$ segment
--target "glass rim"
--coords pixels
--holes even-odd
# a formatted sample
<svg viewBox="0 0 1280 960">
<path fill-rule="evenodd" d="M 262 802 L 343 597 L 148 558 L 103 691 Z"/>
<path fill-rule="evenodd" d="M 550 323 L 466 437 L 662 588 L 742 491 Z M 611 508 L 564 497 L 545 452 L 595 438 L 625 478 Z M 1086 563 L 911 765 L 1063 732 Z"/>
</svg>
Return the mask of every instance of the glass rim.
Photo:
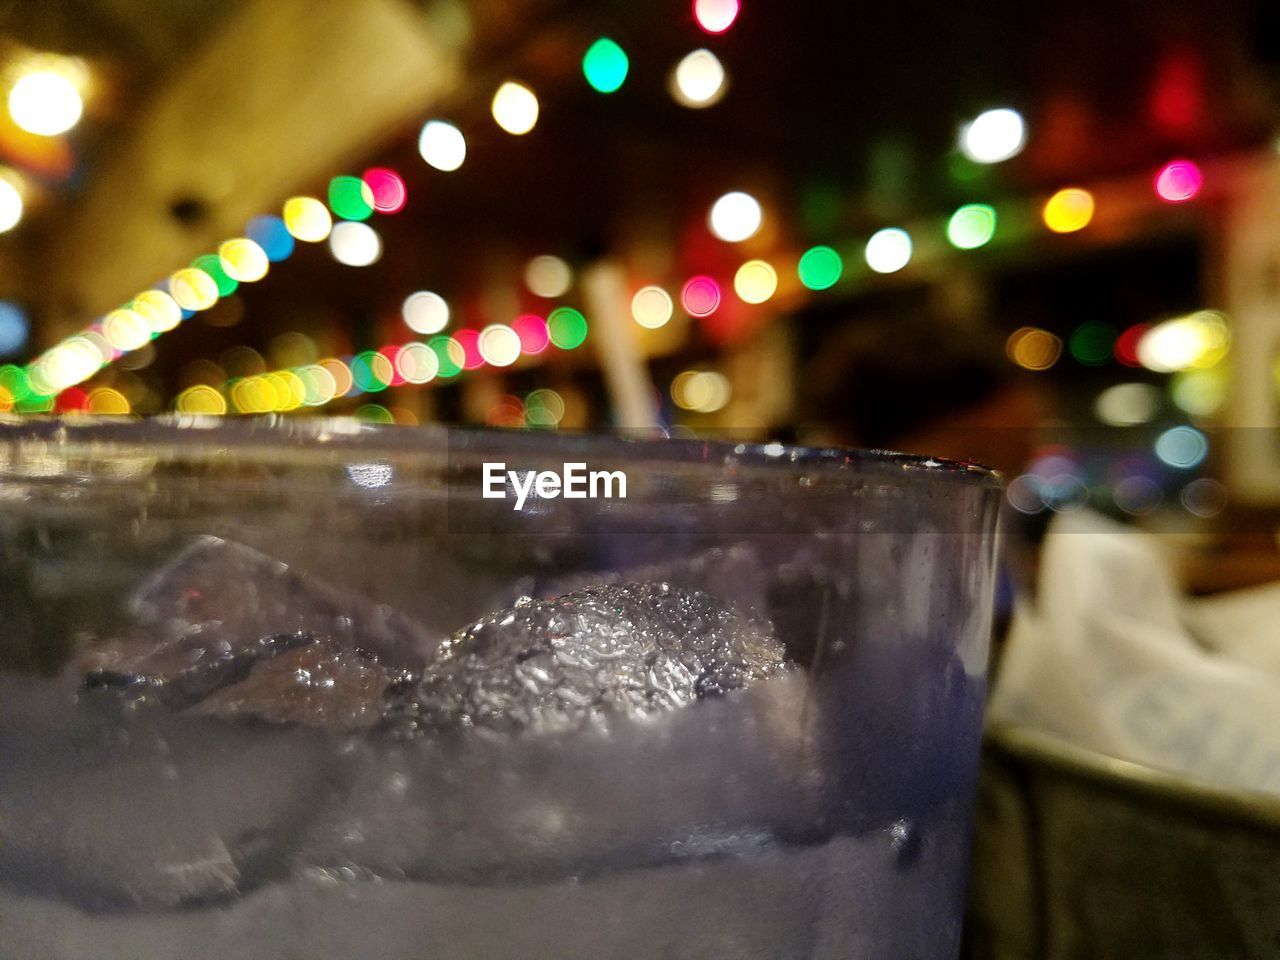
<svg viewBox="0 0 1280 960">
<path fill-rule="evenodd" d="M 79 415 L 74 418 L 0 415 L 0 451 L 32 445 L 80 448 L 79 454 L 146 453 L 172 452 L 178 458 L 195 460 L 226 456 L 230 450 L 265 460 L 349 451 L 362 457 L 495 457 L 521 455 L 545 460 L 563 456 L 617 457 L 630 463 L 682 467 L 739 465 L 769 471 L 800 468 L 842 473 L 895 476 L 916 481 L 958 482 L 999 489 L 1004 485 L 1001 473 L 977 462 L 879 449 L 818 447 L 772 442 L 672 437 L 640 431 L 615 433 L 526 430 L 432 424 L 410 426 L 367 423 L 349 418 L 276 416 L 243 418 L 191 415 L 171 415 L 139 419 Z"/>
</svg>

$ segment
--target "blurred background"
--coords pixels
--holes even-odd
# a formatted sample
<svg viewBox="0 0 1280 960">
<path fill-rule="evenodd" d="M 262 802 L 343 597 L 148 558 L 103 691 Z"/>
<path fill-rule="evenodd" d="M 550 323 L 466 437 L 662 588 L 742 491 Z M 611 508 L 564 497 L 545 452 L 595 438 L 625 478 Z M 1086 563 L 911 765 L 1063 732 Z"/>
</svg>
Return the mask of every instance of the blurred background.
<svg viewBox="0 0 1280 960">
<path fill-rule="evenodd" d="M 1280 10 L 1260 2 L 1081 2 L 1067 8 L 1007 2 L 935 16 L 925 3 L 807 8 L 742 0 L 577 3 L 542 0 L 122 2 L 118 0 L 9 0 L 0 11 L 0 413 L 349 415 L 387 423 L 455 422 L 533 429 L 655 428 L 671 434 L 880 446 L 980 460 L 1007 472 L 1011 508 L 1041 518 L 1086 503 L 1117 516 L 1194 534 L 1234 533 L 1233 557 L 1202 565 L 1195 582 L 1206 590 L 1272 575 L 1280 448 L 1272 438 L 1280 392 Z"/>
</svg>

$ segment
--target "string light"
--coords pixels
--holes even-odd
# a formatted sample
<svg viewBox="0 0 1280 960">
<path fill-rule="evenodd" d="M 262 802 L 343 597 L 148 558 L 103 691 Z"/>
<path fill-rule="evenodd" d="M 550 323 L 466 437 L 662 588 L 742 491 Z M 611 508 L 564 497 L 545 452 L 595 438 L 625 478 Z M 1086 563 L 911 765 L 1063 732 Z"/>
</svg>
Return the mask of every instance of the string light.
<svg viewBox="0 0 1280 960">
<path fill-rule="evenodd" d="M 547 299 L 555 299 L 561 297 L 570 289 L 573 279 L 573 274 L 569 264 L 557 256 L 543 255 L 532 258 L 525 266 L 524 277 L 527 288 L 537 296 Z"/>
<path fill-rule="evenodd" d="M 763 214 L 759 202 L 749 194 L 741 191 L 735 191 L 725 194 L 715 201 L 709 212 L 708 223 L 711 232 L 720 239 L 729 242 L 740 242 L 749 238 L 759 231 L 762 222 Z"/>
<path fill-rule="evenodd" d="M 334 225 L 329 237 L 330 250 L 335 260 L 347 266 L 360 267 L 371 265 L 380 258 L 382 250 L 381 239 L 373 228 L 363 222 L 345 221 Z"/>
<path fill-rule="evenodd" d="M 1056 233 L 1067 233 L 1079 231 L 1089 224 L 1094 215 L 1095 203 L 1093 195 L 1083 188 L 1070 187 L 1059 190 L 1049 198 L 1042 211 L 1043 220 L 1048 229 Z"/>
<path fill-rule="evenodd" d="M 734 282 L 734 289 L 740 299 L 749 304 L 759 304 L 767 301 L 775 294 L 778 280 L 776 270 L 764 260 L 751 260 L 741 265 L 735 273 Z"/>
<path fill-rule="evenodd" d="M 631 307 L 632 316 L 636 323 L 643 327 L 650 329 L 660 328 L 670 321 L 675 310 L 671 296 L 659 286 L 649 285 L 638 290 L 632 298 Z"/>
<path fill-rule="evenodd" d="M 10 231 L 21 221 L 24 211 L 24 200 L 19 188 L 21 181 L 16 174 L 6 168 L 0 168 L 0 234 Z"/>
<path fill-rule="evenodd" d="M 445 328 L 449 322 L 450 312 L 448 304 L 439 294 L 431 291 L 419 291 L 408 295 L 402 306 L 402 316 L 406 325 L 416 333 L 427 335 L 437 333 Z"/>
<path fill-rule="evenodd" d="M 1160 199 L 1171 204 L 1185 202 L 1195 198 L 1199 193 L 1203 184 L 1203 175 L 1196 164 L 1188 160 L 1174 160 L 1164 165 L 1157 174 L 1154 180 L 1154 189 Z"/>
<path fill-rule="evenodd" d="M 295 197 L 286 201 L 283 207 L 283 220 L 290 235 L 296 239 L 308 242 L 321 242 L 328 238 L 332 228 L 332 219 L 327 208 L 317 199 L 310 197 Z"/>
<path fill-rule="evenodd" d="M 527 87 L 515 81 L 507 81 L 500 86 L 493 98 L 491 105 L 492 114 L 499 127 L 512 135 L 523 135 L 529 133 L 536 125 L 539 114 L 539 105 L 536 95 Z"/>
<path fill-rule="evenodd" d="M 589 85 L 598 92 L 605 94 L 616 92 L 624 84 L 629 68 L 629 60 L 624 50 L 614 41 L 606 37 L 601 37 L 594 42 L 585 53 L 582 64 L 583 73 Z"/>
<path fill-rule="evenodd" d="M 912 254 L 912 242 L 908 233 L 900 228 L 886 228 L 876 232 L 867 242 L 864 254 L 868 266 L 877 273 L 887 274 L 896 272 L 904 268 L 910 261 Z"/>
<path fill-rule="evenodd" d="M 439 120 L 431 120 L 424 125 L 420 133 L 418 146 L 420 155 L 431 167 L 444 172 L 452 172 L 460 168 L 465 161 L 467 149 L 465 137 L 457 127 L 450 123 Z"/>
<path fill-rule="evenodd" d="M 995 209 L 985 204 L 967 204 L 957 209 L 948 220 L 947 231 L 948 241 L 956 248 L 964 250 L 976 249 L 988 243 L 994 235 L 997 221 Z"/>
<path fill-rule="evenodd" d="M 843 271 L 842 257 L 829 246 L 816 246 L 806 251 L 799 259 L 797 273 L 802 284 L 808 289 L 817 291 L 830 288 L 841 278 Z"/>
<path fill-rule="evenodd" d="M 740 7 L 739 0 L 694 0 L 694 16 L 700 28 L 707 33 L 714 35 L 724 33 L 733 25 L 739 13 Z"/>
<path fill-rule="evenodd" d="M 685 56 L 676 67 L 671 76 L 669 88 L 674 99 L 683 106 L 696 109 L 709 107 L 719 102 L 725 94 L 727 87 L 727 77 L 724 67 L 710 50 L 699 49 Z"/>
<path fill-rule="evenodd" d="M 984 164 L 998 163 L 1018 155 L 1025 144 L 1026 131 L 1023 119 L 1017 111 L 1007 108 L 1000 108 L 983 112 L 961 128 L 959 139 L 960 151 L 971 161 Z"/>
<path fill-rule="evenodd" d="M 9 92 L 8 107 L 10 115 L 16 125 L 29 133 L 41 136 L 56 136 L 67 132 L 79 122 L 83 112 L 83 99 L 76 84 L 62 69 L 35 69 L 18 78 Z"/>
<path fill-rule="evenodd" d="M 683 309 L 693 317 L 706 317 L 714 313 L 721 303 L 721 289 L 714 279 L 706 276 L 695 276 L 685 283 L 681 292 L 681 301 Z"/>
</svg>

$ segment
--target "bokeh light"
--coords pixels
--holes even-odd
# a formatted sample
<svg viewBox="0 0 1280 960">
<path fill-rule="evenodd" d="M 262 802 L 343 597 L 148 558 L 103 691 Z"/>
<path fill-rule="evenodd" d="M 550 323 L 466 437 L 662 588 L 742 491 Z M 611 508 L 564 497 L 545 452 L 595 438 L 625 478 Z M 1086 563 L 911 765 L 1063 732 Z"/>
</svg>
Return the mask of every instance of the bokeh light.
<svg viewBox="0 0 1280 960">
<path fill-rule="evenodd" d="M 606 94 L 612 93 L 621 88 L 627 76 L 629 68 L 629 59 L 624 50 L 614 41 L 606 37 L 601 37 L 590 46 L 583 57 L 582 66 L 584 75 L 589 85 L 598 92 Z"/>
<path fill-rule="evenodd" d="M 149 321 L 131 309 L 122 308 L 110 312 L 102 319 L 102 332 L 107 341 L 114 350 L 125 352 L 140 348 L 150 341 L 152 332 Z"/>
<path fill-rule="evenodd" d="M 1006 354 L 1011 361 L 1026 370 L 1041 371 L 1049 369 L 1058 361 L 1062 351 L 1062 342 L 1060 338 L 1040 328 L 1026 326 L 1014 331 L 1006 341 Z"/>
<path fill-rule="evenodd" d="M 213 277 L 203 270 L 189 267 L 174 272 L 169 278 L 169 294 L 181 309 L 195 311 L 206 310 L 216 304 L 219 298 L 218 286 Z"/>
<path fill-rule="evenodd" d="M 563 350 L 577 349 L 585 341 L 588 331 L 588 325 L 584 316 L 578 310 L 568 307 L 558 307 L 549 314 L 547 320 L 549 338 L 556 347 Z"/>
<path fill-rule="evenodd" d="M 426 383 L 435 378 L 439 368 L 439 360 L 437 355 L 426 343 L 413 342 L 403 346 L 396 355 L 395 366 L 398 373 L 407 383 L 418 385 Z"/>
<path fill-rule="evenodd" d="M 1190 160 L 1174 160 L 1164 165 L 1158 172 L 1154 180 L 1154 189 L 1159 198 L 1168 203 L 1179 203 L 1189 201 L 1199 194 L 1203 184 L 1203 176 L 1198 166 Z"/>
<path fill-rule="evenodd" d="M 540 255 L 529 260 L 524 269 L 524 280 L 529 290 L 537 296 L 547 299 L 555 299 L 567 293 L 573 283 L 573 273 L 568 263 L 559 257 L 548 255 Z"/>
<path fill-rule="evenodd" d="M 326 358 L 318 361 L 316 366 L 326 372 L 334 380 L 333 397 L 345 396 L 354 389 L 354 380 L 349 366 L 340 359 L 336 358 Z"/>
<path fill-rule="evenodd" d="M 450 316 L 450 310 L 447 302 L 437 293 L 430 291 L 417 291 L 406 298 L 402 306 L 402 316 L 405 323 L 410 329 L 419 334 L 428 335 L 440 332 L 447 326 Z"/>
<path fill-rule="evenodd" d="M 654 285 L 648 285 L 637 291 L 631 300 L 631 314 L 636 323 L 648 329 L 660 328 L 670 321 L 674 313 L 674 306 L 671 296 L 661 287 Z"/>
<path fill-rule="evenodd" d="M 162 290 L 147 290 L 139 294 L 130 304 L 130 308 L 146 319 L 154 336 L 176 328 L 182 321 L 182 309 L 172 296 Z"/>
<path fill-rule="evenodd" d="M 1222 512 L 1228 501 L 1228 493 L 1226 487 L 1220 482 L 1211 478 L 1199 478 L 1187 484 L 1180 493 L 1180 501 L 1187 511 L 1201 518 L 1210 518 Z"/>
<path fill-rule="evenodd" d="M 1142 366 L 1137 354 L 1138 345 L 1151 327 L 1151 324 L 1136 324 L 1129 327 L 1119 334 L 1115 342 L 1114 353 L 1117 362 L 1127 367 L 1137 367 Z"/>
<path fill-rule="evenodd" d="M 17 304 L 11 301 L 0 301 L 0 356 L 14 355 L 25 347 L 29 336 L 29 322 L 25 311 Z"/>
<path fill-rule="evenodd" d="M 395 373 L 392 363 L 381 353 L 374 351 L 365 351 L 353 357 L 350 365 L 353 381 L 359 390 L 366 393 L 377 392 L 385 389 L 392 384 Z"/>
<path fill-rule="evenodd" d="M 1209 451 L 1208 439 L 1204 434 L 1192 427 L 1183 425 L 1167 429 L 1156 438 L 1154 449 L 1157 457 L 1168 466 L 1178 469 L 1192 469 L 1204 461 Z"/>
<path fill-rule="evenodd" d="M 695 317 L 706 317 L 714 313 L 719 307 L 722 296 L 720 286 L 709 276 L 695 276 L 685 283 L 681 291 L 681 304 L 686 313 Z"/>
<path fill-rule="evenodd" d="M 1124 478 L 1117 483 L 1112 492 L 1113 500 L 1122 511 L 1131 515 L 1141 516 L 1150 513 L 1158 508 L 1163 498 L 1163 493 L 1160 487 L 1148 477 L 1133 475 Z"/>
<path fill-rule="evenodd" d="M 749 238 L 757 233 L 762 223 L 763 213 L 759 202 L 749 194 L 741 191 L 734 191 L 725 194 L 715 201 L 709 212 L 708 223 L 711 232 L 718 238 L 727 242 L 739 242 Z"/>
<path fill-rule="evenodd" d="M 310 364 L 300 368 L 295 371 L 303 385 L 304 391 L 304 405 L 312 407 L 322 406 L 330 402 L 338 395 L 336 379 L 327 368 L 318 364 Z"/>
<path fill-rule="evenodd" d="M 739 13 L 740 7 L 739 0 L 694 0 L 694 16 L 700 28 L 710 34 L 721 34 L 728 30 L 735 21 Z"/>
<path fill-rule="evenodd" d="M 1026 135 L 1025 122 L 1017 111 L 1007 108 L 987 110 L 962 127 L 959 138 L 960 151 L 970 160 L 978 163 L 989 164 L 1004 161 L 1020 153 L 1025 143 Z"/>
<path fill-rule="evenodd" d="M 507 81 L 502 84 L 494 95 L 491 105 L 492 114 L 499 127 L 512 135 L 523 135 L 529 133 L 536 125 L 539 114 L 539 104 L 536 96 L 531 89 L 516 81 Z"/>
<path fill-rule="evenodd" d="M 6 169 L 0 169 L 0 233 L 5 233 L 12 229 L 21 221 L 24 210 L 24 199 L 18 187 L 20 181 L 17 175 Z"/>
<path fill-rule="evenodd" d="M 542 317 L 534 314 L 525 314 L 516 318 L 512 324 L 512 328 L 516 333 L 520 342 L 520 351 L 525 354 L 536 355 L 545 351 L 550 342 L 550 338 L 547 323 Z"/>
<path fill-rule="evenodd" d="M 1219 413 L 1226 404 L 1229 393 L 1229 380 L 1221 366 L 1210 369 L 1195 369 L 1181 372 L 1175 375 L 1170 385 L 1170 397 L 1178 408 L 1192 417 L 1211 417 Z"/>
<path fill-rule="evenodd" d="M 214 281 L 220 297 L 226 297 L 236 292 L 240 283 L 226 272 L 222 259 L 217 254 L 204 254 L 191 262 L 191 267 L 202 271 L 211 277 Z"/>
<path fill-rule="evenodd" d="M 382 250 L 381 238 L 368 223 L 345 221 L 334 225 L 329 237 L 330 250 L 335 260 L 347 266 L 361 267 L 373 264 L 380 258 Z"/>
<path fill-rule="evenodd" d="M 316 343 L 312 338 L 299 331 L 290 331 L 272 337 L 267 349 L 272 367 L 297 367 L 313 363 L 318 359 L 319 353 Z"/>
<path fill-rule="evenodd" d="M 328 189 L 328 203 L 330 209 L 337 218 L 349 221 L 362 221 L 368 219 L 374 211 L 374 192 L 363 179 L 349 175 L 339 175 L 330 181 Z"/>
<path fill-rule="evenodd" d="M 42 136 L 55 136 L 67 132 L 77 124 L 83 114 L 83 100 L 77 85 L 62 71 L 51 69 L 29 71 L 18 79 L 11 88 L 8 98 L 9 114 L 17 126 L 30 133 Z"/>
<path fill-rule="evenodd" d="M 670 393 L 673 402 L 682 409 L 703 413 L 712 413 L 725 407 L 731 397 L 731 385 L 727 377 L 718 372 L 689 370 L 678 374 L 672 382 Z"/>
<path fill-rule="evenodd" d="M 354 410 L 354 417 L 358 420 L 368 423 L 387 425 L 395 424 L 395 416 L 384 406 L 377 404 L 365 404 Z"/>
<path fill-rule="evenodd" d="M 1117 332 L 1109 325 L 1096 321 L 1089 321 L 1075 328 L 1068 339 L 1068 349 L 1072 356 L 1080 363 L 1087 366 L 1101 366 L 1111 361 Z"/>
<path fill-rule="evenodd" d="M 308 242 L 322 242 L 329 236 L 332 228 L 332 219 L 327 208 L 317 199 L 310 197 L 294 197 L 286 201 L 283 207 L 283 220 L 289 233 L 296 239 Z"/>
<path fill-rule="evenodd" d="M 797 272 L 801 283 L 807 288 L 815 291 L 828 289 L 840 280 L 843 273 L 843 261 L 839 254 L 829 246 L 816 246 L 803 253 L 798 262 Z"/>
<path fill-rule="evenodd" d="M 127 398 L 118 390 L 108 387 L 99 387 L 89 391 L 87 398 L 87 412 L 97 415 L 129 415 L 131 411 L 131 406 Z"/>
<path fill-rule="evenodd" d="M 677 102 L 684 106 L 696 109 L 709 107 L 719 102 L 727 91 L 727 77 L 724 67 L 710 50 L 700 49 L 690 53 L 681 60 L 672 73 L 669 86 L 671 94 Z"/>
<path fill-rule="evenodd" d="M 484 359 L 479 350 L 479 330 L 469 329 L 458 330 L 453 337 L 462 350 L 462 369 L 467 370 L 474 370 L 484 365 Z"/>
<path fill-rule="evenodd" d="M 510 366 L 519 358 L 521 350 L 521 341 L 519 335 L 511 327 L 504 324 L 490 324 L 481 331 L 478 340 L 478 348 L 486 363 L 498 367 Z"/>
<path fill-rule="evenodd" d="M 1099 393 L 1093 404 L 1094 413 L 1098 420 L 1110 426 L 1121 427 L 1135 426 L 1153 421 L 1159 412 L 1161 403 L 1161 391 L 1154 385 L 1136 382 L 1126 382 L 1113 385 Z"/>
<path fill-rule="evenodd" d="M 947 238 L 954 247 L 964 250 L 976 249 L 988 243 L 995 234 L 997 219 L 995 209 L 985 204 L 967 204 L 957 209 L 950 218 L 947 225 Z"/>
<path fill-rule="evenodd" d="M 1204 369 L 1215 366 L 1227 355 L 1230 345 L 1230 332 L 1224 315 L 1217 311 L 1203 310 L 1154 325 L 1143 334 L 1137 345 L 1137 357 L 1142 366 L 1157 373 L 1169 373 L 1194 367 Z"/>
<path fill-rule="evenodd" d="M 428 345 L 436 354 L 438 362 L 438 376 L 442 378 L 450 378 L 459 374 L 463 368 L 466 357 L 463 348 L 454 338 L 446 336 L 437 336 L 428 341 Z"/>
<path fill-rule="evenodd" d="M 371 168 L 364 171 L 362 179 L 372 195 L 372 206 L 381 214 L 394 214 L 403 209 L 407 201 L 407 190 L 403 180 L 395 171 L 387 168 Z"/>
<path fill-rule="evenodd" d="M 222 268 L 229 277 L 240 282 L 256 282 L 266 276 L 270 262 L 264 249 L 251 239 L 245 238 L 238 238 L 226 241 L 219 246 L 218 253 Z"/>
<path fill-rule="evenodd" d="M 564 416 L 566 407 L 562 396 L 555 389 L 541 388 L 530 392 L 524 399 L 524 422 L 526 426 L 538 428 L 557 428 Z"/>
<path fill-rule="evenodd" d="M 282 218 L 272 215 L 261 215 L 253 218 L 246 224 L 245 236 L 261 247 L 270 262 L 279 262 L 288 258 L 294 252 L 295 242 Z"/>
<path fill-rule="evenodd" d="M 876 232 L 867 242 L 864 254 L 868 266 L 875 272 L 885 274 L 896 272 L 904 268 L 910 261 L 912 254 L 912 242 L 908 232 L 899 228 L 886 228 Z"/>
<path fill-rule="evenodd" d="M 187 414 L 210 415 L 222 415 L 227 413 L 227 407 L 226 400 L 220 392 L 209 385 L 198 384 L 181 392 L 176 399 L 175 406 L 178 412 Z"/>
<path fill-rule="evenodd" d="M 776 270 L 767 261 L 756 259 L 742 264 L 735 273 L 734 282 L 734 289 L 740 299 L 749 304 L 759 304 L 768 301 L 776 292 L 778 281 Z"/>
<path fill-rule="evenodd" d="M 1042 212 L 1043 221 L 1048 229 L 1056 233 L 1069 233 L 1083 229 L 1091 222 L 1095 209 L 1095 202 L 1091 192 L 1077 187 L 1068 187 L 1055 192 L 1044 205 Z"/>
<path fill-rule="evenodd" d="M 444 172 L 451 172 L 460 168 L 465 161 L 467 149 L 465 137 L 457 127 L 445 121 L 431 120 L 424 125 L 419 136 L 419 153 L 430 166 Z"/>
</svg>

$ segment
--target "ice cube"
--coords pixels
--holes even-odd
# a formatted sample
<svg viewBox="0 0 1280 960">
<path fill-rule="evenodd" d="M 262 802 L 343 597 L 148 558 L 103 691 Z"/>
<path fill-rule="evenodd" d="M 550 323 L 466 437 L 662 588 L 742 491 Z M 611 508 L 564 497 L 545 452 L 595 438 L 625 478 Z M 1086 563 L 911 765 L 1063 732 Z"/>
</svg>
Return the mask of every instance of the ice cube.
<svg viewBox="0 0 1280 960">
<path fill-rule="evenodd" d="M 397 611 L 356 594 L 347 593 L 297 571 L 247 546 L 212 536 L 198 538 L 140 588 L 130 600 L 130 611 L 143 625 L 166 636 L 180 637 L 178 654 L 192 644 L 206 648 L 219 643 L 234 651 L 267 635 L 304 632 L 336 641 L 342 646 L 363 649 L 393 667 L 420 667 L 434 650 L 440 639 Z"/>
<path fill-rule="evenodd" d="M 652 715 L 748 685 L 786 669 L 783 650 L 768 622 L 748 614 L 703 591 L 678 589 L 661 582 L 620 584 L 591 587 L 548 600 L 523 599 L 468 626 L 444 643 L 416 686 L 406 688 L 389 709 L 388 726 L 407 735 L 419 730 L 455 731 L 465 727 L 546 735 L 608 722 L 609 717 Z"/>
<path fill-rule="evenodd" d="M 336 730 L 351 730 L 369 727 L 380 719 L 384 710 L 384 692 L 398 675 L 373 658 L 357 650 L 340 648 L 331 641 L 321 641 L 283 653 L 271 659 L 256 663 L 247 677 L 210 695 L 190 709 L 193 714 L 231 719 L 253 719 L 285 724 L 299 724 Z"/>
</svg>

